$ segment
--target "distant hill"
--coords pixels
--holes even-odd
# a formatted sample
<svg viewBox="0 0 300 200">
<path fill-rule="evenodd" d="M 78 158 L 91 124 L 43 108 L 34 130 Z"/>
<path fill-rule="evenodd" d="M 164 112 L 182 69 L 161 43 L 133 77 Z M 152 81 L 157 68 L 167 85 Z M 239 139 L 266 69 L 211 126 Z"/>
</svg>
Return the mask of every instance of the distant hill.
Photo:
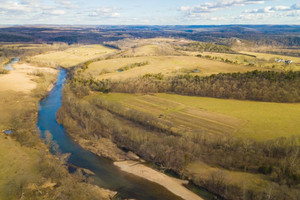
<svg viewBox="0 0 300 200">
<path fill-rule="evenodd" d="M 232 38 L 236 38 L 253 42 L 262 45 L 269 45 L 289 47 L 296 47 L 300 46 L 300 25 L 214 25 L 202 25 L 180 26 L 61 26 L 37 25 L 35 26 L 22 26 L 0 27 L 0 42 L 29 42 L 42 43 L 65 42 L 70 44 L 77 43 L 93 44 L 98 43 L 102 43 L 108 41 L 114 41 L 126 38 L 142 38 L 169 37 L 182 38 L 205 42 L 214 42 L 218 44 L 229 46 Z"/>
</svg>

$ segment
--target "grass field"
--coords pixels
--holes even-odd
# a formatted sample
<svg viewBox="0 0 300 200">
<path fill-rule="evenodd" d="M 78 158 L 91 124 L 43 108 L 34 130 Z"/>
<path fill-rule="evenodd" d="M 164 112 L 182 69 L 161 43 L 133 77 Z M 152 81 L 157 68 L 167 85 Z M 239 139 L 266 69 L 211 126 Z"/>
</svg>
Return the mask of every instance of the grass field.
<svg viewBox="0 0 300 200">
<path fill-rule="evenodd" d="M 30 107 L 35 106 L 35 104 L 33 104 L 32 99 L 29 95 L 24 95 L 24 93 L 20 92 L 13 91 L 9 90 L 11 91 L 0 91 L 0 132 L 2 133 L 3 128 L 4 129 L 9 129 L 10 127 L 10 123 L 13 117 L 22 112 L 27 108 Z"/>
<path fill-rule="evenodd" d="M 29 180 L 33 183 L 39 179 L 38 165 L 39 159 L 38 150 L 34 149 L 23 146 L 21 146 L 19 142 L 17 142 L 9 137 L 6 136 L 2 133 L 0 133 L 0 170 L 0 199 L 7 199 L 7 193 L 12 193 L 13 195 L 16 191 L 11 191 L 14 188 L 25 180 Z M 15 199 L 19 199 L 17 196 Z"/>
<path fill-rule="evenodd" d="M 199 97 L 184 96 L 171 94 L 157 94 L 149 95 L 133 94 L 109 93 L 100 95 L 110 101 L 119 102 L 127 107 L 150 113 L 156 116 L 163 115 L 162 119 L 171 123 L 176 128 L 190 132 L 196 132 L 202 130 L 217 134 L 232 133 L 236 136 L 246 138 L 250 137 L 259 140 L 266 140 L 281 137 L 289 137 L 295 135 L 300 135 L 299 123 L 300 115 L 300 104 L 267 103 L 263 102 L 245 101 L 218 99 Z"/>
<path fill-rule="evenodd" d="M 256 56 L 257 64 L 258 66 L 270 68 L 274 67 L 279 69 L 288 70 L 300 70 L 300 58 L 298 57 L 284 56 L 280 55 L 263 53 L 247 52 L 240 52 L 243 53 Z M 293 62 L 292 64 L 286 64 L 282 62 L 281 63 L 277 63 L 276 61 L 277 59 L 290 60 L 294 61 Z"/>
<path fill-rule="evenodd" d="M 240 65 L 250 66 L 254 66 L 260 68 L 270 69 L 289 70 L 300 70 L 300 58 L 296 57 L 287 56 L 283 56 L 274 54 L 259 53 L 251 52 L 242 52 L 235 54 L 224 53 L 208 52 L 199 52 L 187 51 L 183 51 L 183 54 L 184 53 L 191 56 L 195 56 L 200 55 L 203 57 L 207 59 L 221 61 L 226 62 L 226 61 Z M 286 64 L 283 62 L 279 62 L 281 63 L 276 62 L 277 59 L 290 60 L 294 61 L 293 62 L 292 64 Z"/>
<path fill-rule="evenodd" d="M 56 51 L 31 57 L 28 61 L 32 63 L 36 63 L 40 65 L 53 66 L 61 66 L 67 68 L 81 63 L 89 60 L 97 58 L 103 55 L 111 53 L 115 51 L 114 49 L 108 48 L 101 45 L 89 45 L 87 46 L 75 47 L 62 51 Z"/>
<path fill-rule="evenodd" d="M 169 45 L 167 44 L 160 45 L 156 44 L 149 44 L 140 46 L 132 48 L 131 48 L 120 55 L 127 57 L 147 56 L 156 56 L 173 55 L 181 55 L 183 54 L 177 51 Z"/>
<path fill-rule="evenodd" d="M 292 60 L 296 63 L 300 63 L 300 58 L 298 57 L 286 56 L 282 55 L 270 54 L 264 53 L 248 52 L 240 52 L 243 53 L 256 56 L 256 58 L 261 59 L 270 60 L 274 61 L 273 60 L 277 59 Z"/>
<path fill-rule="evenodd" d="M 261 190 L 271 183 L 272 183 L 268 177 L 260 174 L 254 174 L 243 172 L 232 171 L 209 166 L 202 162 L 198 161 L 192 163 L 187 166 L 186 173 L 189 176 L 195 178 L 193 179 L 207 180 L 214 176 L 215 176 L 217 180 L 218 178 L 222 181 L 226 182 L 228 184 L 237 185 L 241 185 L 246 188 L 251 189 L 257 190 Z"/>
<path fill-rule="evenodd" d="M 41 67 L 36 67 L 26 64 L 14 64 L 13 66 L 14 70 L 7 74 L 0 74 L 0 92 L 5 91 L 10 91 L 8 90 L 19 92 L 29 93 L 32 90 L 36 88 L 37 84 L 34 80 L 37 78 L 33 75 L 36 73 L 47 73 L 52 74 L 52 75 L 57 73 L 57 70 L 51 68 Z"/>
<path fill-rule="evenodd" d="M 39 157 L 39 151 L 36 149 L 23 146 L 12 137 L 4 135 L 3 131 L 15 128 L 22 121 L 22 125 L 26 126 L 27 121 L 34 124 L 36 119 L 34 115 L 26 115 L 27 111 L 32 112 L 37 111 L 39 98 L 38 94 L 43 93 L 47 90 L 51 82 L 55 80 L 57 70 L 48 68 L 40 68 L 31 66 L 24 64 L 16 64 L 12 66 L 15 69 L 8 74 L 0 75 L 0 158 L 0 199 L 7 199 L 7 196 L 17 194 L 23 191 L 14 191 L 20 186 L 29 180 L 31 184 L 38 181 L 42 181 L 38 167 Z M 22 120 L 25 115 L 26 120 Z M 20 199 L 16 195 L 16 199 Z M 20 122 L 14 123 L 19 120 Z"/>
<path fill-rule="evenodd" d="M 165 75 L 171 75 L 180 74 L 188 72 L 196 74 L 203 76 L 223 72 L 242 72 L 251 71 L 259 68 L 230 64 L 212 60 L 189 56 L 146 56 L 144 57 L 139 57 L 119 58 L 100 61 L 90 64 L 86 73 L 91 73 L 99 79 L 105 79 L 109 78 L 114 79 L 121 79 L 132 78 L 137 76 L 141 76 L 148 73 L 161 73 Z M 118 72 L 118 69 L 123 67 L 129 64 L 139 63 L 140 62 L 146 62 L 150 63 L 144 66 L 138 67 L 122 72 Z"/>
</svg>

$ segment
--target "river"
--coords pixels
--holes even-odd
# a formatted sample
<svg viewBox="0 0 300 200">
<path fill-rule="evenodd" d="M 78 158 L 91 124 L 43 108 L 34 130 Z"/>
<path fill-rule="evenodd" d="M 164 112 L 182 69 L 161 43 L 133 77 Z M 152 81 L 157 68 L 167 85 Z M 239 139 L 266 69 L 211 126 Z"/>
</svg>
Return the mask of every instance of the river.
<svg viewBox="0 0 300 200">
<path fill-rule="evenodd" d="M 10 62 L 4 65 L 4 69 L 11 71 L 13 71 L 14 70 L 12 66 L 14 64 L 18 62 L 19 60 L 19 58 L 13 58 Z"/>
<path fill-rule="evenodd" d="M 62 153 L 71 153 L 70 157 L 68 161 L 69 163 L 78 167 L 88 169 L 95 173 L 94 182 L 98 186 L 118 192 L 121 198 L 145 200 L 154 200 L 158 199 L 169 200 L 180 200 L 181 198 L 175 195 L 160 185 L 139 177 L 127 173 L 120 170 L 118 167 L 114 166 L 112 161 L 98 156 L 82 148 L 69 137 L 62 125 L 59 125 L 56 120 L 56 113 L 61 106 L 62 94 L 63 85 L 64 85 L 67 73 L 65 69 L 61 69 L 57 79 L 57 83 L 47 97 L 40 102 L 37 127 L 41 130 L 43 138 L 46 130 L 50 131 L 53 136 L 53 140 L 57 142 Z"/>
</svg>

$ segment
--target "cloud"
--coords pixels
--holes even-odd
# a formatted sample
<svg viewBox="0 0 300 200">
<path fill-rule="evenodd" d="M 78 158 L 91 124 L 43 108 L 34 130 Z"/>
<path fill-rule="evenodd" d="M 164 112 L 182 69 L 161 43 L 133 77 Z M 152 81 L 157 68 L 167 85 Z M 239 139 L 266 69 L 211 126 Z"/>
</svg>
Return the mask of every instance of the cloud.
<svg viewBox="0 0 300 200">
<path fill-rule="evenodd" d="M 271 14 L 269 13 L 244 13 L 246 14 L 242 14 L 233 18 L 234 23 L 235 22 L 240 22 L 238 23 L 243 22 L 243 23 L 245 22 L 250 23 L 248 22 L 252 23 L 254 22 L 256 23 L 260 21 L 266 21 L 268 17 L 269 19 L 271 16 Z"/>
<path fill-rule="evenodd" d="M 288 17 L 300 17 L 300 10 L 295 10 L 293 11 L 289 12 L 285 15 Z"/>
<path fill-rule="evenodd" d="M 115 11 L 117 9 L 106 7 L 102 7 L 98 8 L 88 15 L 91 17 L 119 17 L 120 15 L 121 14 Z"/>
<path fill-rule="evenodd" d="M 54 10 L 50 10 L 49 12 L 45 12 L 48 14 L 53 15 L 65 15 L 66 13 L 66 11 L 64 10 L 60 10 L 52 9 Z"/>
<path fill-rule="evenodd" d="M 80 7 L 77 5 L 75 5 L 71 2 L 73 1 L 65 0 L 54 0 L 58 6 L 59 7 L 61 7 L 67 9 L 75 9 Z"/>
<path fill-rule="evenodd" d="M 25 12 L 29 12 L 33 9 L 31 7 L 25 4 L 19 3 L 20 2 L 5 1 L 7 2 L 2 2 L 0 5 L 0 10 L 5 12 L 10 11 L 16 11 Z"/>
<path fill-rule="evenodd" d="M 206 13 L 214 12 L 218 10 L 235 6 L 244 6 L 248 4 L 261 4 L 265 2 L 266 1 L 256 0 L 220 0 L 222 1 L 214 2 L 207 2 L 200 5 L 189 7 L 191 6 L 181 6 L 179 10 L 183 12 L 186 12 L 186 14 Z"/>
<path fill-rule="evenodd" d="M 298 4 L 294 4 L 290 6 L 281 6 L 267 7 L 260 9 L 254 9 L 248 10 L 250 9 L 245 10 L 244 13 L 268 13 L 280 11 L 293 11 L 300 10 L 300 3 L 296 3 Z"/>
<path fill-rule="evenodd" d="M 264 7 L 266 8 L 258 9 L 246 10 L 243 12 L 248 13 L 270 13 L 275 12 L 273 8 L 271 7 Z"/>
<path fill-rule="evenodd" d="M 300 10 L 300 3 L 295 3 L 297 4 L 293 4 L 291 7 L 291 9 L 296 10 Z"/>
</svg>

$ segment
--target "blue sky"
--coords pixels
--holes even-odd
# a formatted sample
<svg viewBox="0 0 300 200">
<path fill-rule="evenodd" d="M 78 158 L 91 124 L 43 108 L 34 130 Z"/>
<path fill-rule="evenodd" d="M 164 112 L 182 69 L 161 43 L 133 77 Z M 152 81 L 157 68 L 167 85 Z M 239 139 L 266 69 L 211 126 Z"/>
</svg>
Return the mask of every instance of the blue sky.
<svg viewBox="0 0 300 200">
<path fill-rule="evenodd" d="M 217 1 L 205 0 L 112 0 L 42 0 L 0 0 L 0 24 L 75 24 L 104 25 L 108 24 L 117 25 L 183 25 L 197 24 L 199 25 L 222 24 L 300 24 L 300 0 L 219 0 Z"/>
</svg>

